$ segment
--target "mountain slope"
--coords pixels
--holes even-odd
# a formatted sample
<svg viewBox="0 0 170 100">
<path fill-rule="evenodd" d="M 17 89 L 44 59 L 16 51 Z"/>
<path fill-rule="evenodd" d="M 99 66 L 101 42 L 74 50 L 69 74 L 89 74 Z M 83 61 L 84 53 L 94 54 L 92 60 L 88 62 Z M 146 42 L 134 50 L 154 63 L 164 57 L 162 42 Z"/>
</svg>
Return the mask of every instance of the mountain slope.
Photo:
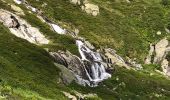
<svg viewBox="0 0 170 100">
<path fill-rule="evenodd" d="M 74 26 L 80 30 L 80 35 L 88 40 L 97 47 L 109 47 L 115 49 L 123 56 L 127 56 L 132 58 L 137 57 L 140 61 L 144 59 L 147 53 L 149 44 L 157 41 L 166 35 L 165 27 L 169 24 L 169 17 L 168 19 L 169 13 L 168 6 L 163 6 L 160 0 L 134 0 L 129 3 L 126 2 L 126 0 L 114 0 L 116 1 L 108 0 L 103 1 L 101 0 L 88 0 L 91 2 L 99 6 L 100 10 L 100 14 L 96 17 L 89 15 L 82 11 L 80 6 L 72 4 L 67 0 L 56 0 L 58 1 L 52 0 L 48 1 L 48 0 L 37 1 L 33 0 L 28 0 L 33 6 L 37 8 L 42 9 L 45 15 L 57 22 L 59 21 L 68 23 Z M 160 35 L 155 34 L 159 31 L 163 33 Z M 48 5 L 44 7 L 42 5 L 45 3 Z"/>
<path fill-rule="evenodd" d="M 12 90 L 14 89 L 14 91 L 18 89 L 24 90 L 33 91 L 41 96 L 49 98 L 63 98 L 62 94 L 60 93 L 58 85 L 57 86 L 59 79 L 59 69 L 53 64 L 52 60 L 46 51 L 41 48 L 29 43 L 26 41 L 22 39 L 16 37 L 9 32 L 7 28 L 6 28 L 0 24 L 0 49 L 1 47 L 0 56 L 0 66 L 1 71 L 0 73 L 1 85 L 4 85 L 11 86 Z M 20 93 L 16 94 L 16 98 L 18 94 L 20 97 L 25 96 L 24 94 Z M 9 95 L 4 92 L 4 95 Z M 1 90 L 1 95 L 3 95 L 3 93 Z M 34 98 L 34 94 L 33 96 L 29 96 L 33 98 Z M 44 90 L 48 90 L 49 91 L 44 91 Z"/>
<path fill-rule="evenodd" d="M 24 5 L 16 5 L 24 9 L 25 16 L 20 16 L 29 22 L 33 26 L 39 29 L 51 42 L 47 45 L 38 45 L 32 44 L 27 41 L 17 37 L 10 33 L 9 29 L 0 24 L 0 99 L 15 100 L 31 99 L 40 100 L 68 100 L 67 96 L 63 94 L 63 91 L 68 92 L 78 98 L 80 94 L 84 95 L 92 94 L 92 97 L 85 97 L 84 100 L 114 100 L 120 99 L 124 100 L 131 99 L 140 100 L 149 99 L 168 100 L 170 97 L 170 80 L 164 76 L 156 72 L 158 65 L 145 65 L 143 70 L 139 71 L 125 69 L 114 65 L 114 70 L 111 72 L 112 78 L 100 83 L 98 87 L 83 87 L 74 82 L 69 85 L 63 84 L 60 68 L 65 66 L 54 65 L 54 60 L 44 48 L 50 51 L 65 50 L 63 51 L 69 50 L 70 52 L 79 56 L 78 50 L 75 44 L 75 40 L 70 36 L 64 35 L 60 35 L 52 31 L 48 25 L 37 18 L 35 14 L 28 11 Z M 30 4 L 42 10 L 46 16 L 60 25 L 73 31 L 76 26 L 80 31 L 79 35 L 90 41 L 94 46 L 100 48 L 109 47 L 118 51 L 118 53 L 125 57 L 134 57 L 138 59 L 142 62 L 148 51 L 149 42 L 155 42 L 167 35 L 164 28 L 168 26 L 168 17 L 169 13 L 168 6 L 163 6 L 159 0 L 132 0 L 130 4 L 125 1 L 127 0 L 103 0 L 105 1 L 97 0 L 91 0 L 90 2 L 97 4 L 100 8 L 100 14 L 96 17 L 89 15 L 82 11 L 78 5 L 74 5 L 69 2 L 69 0 L 43 0 L 39 1 L 33 0 L 28 0 Z M 2 8 L 14 12 L 7 4 L 0 1 L 0 8 Z M 48 3 L 46 7 L 40 7 L 44 2 Z M 157 31 L 162 31 L 161 35 L 156 34 Z M 6 2 L 14 4 L 14 2 L 7 0 Z"/>
</svg>

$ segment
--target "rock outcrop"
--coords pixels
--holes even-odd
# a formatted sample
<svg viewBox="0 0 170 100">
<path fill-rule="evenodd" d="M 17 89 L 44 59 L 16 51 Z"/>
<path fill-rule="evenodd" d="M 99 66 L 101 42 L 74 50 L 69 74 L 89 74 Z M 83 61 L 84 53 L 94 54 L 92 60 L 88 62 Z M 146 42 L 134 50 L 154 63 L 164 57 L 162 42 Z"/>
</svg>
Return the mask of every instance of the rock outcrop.
<svg viewBox="0 0 170 100">
<path fill-rule="evenodd" d="M 89 3 L 86 3 L 81 7 L 83 11 L 84 11 L 88 14 L 90 14 L 94 16 L 97 16 L 99 13 L 99 7 L 97 5 Z"/>
<path fill-rule="evenodd" d="M 166 38 L 161 40 L 155 45 L 155 52 L 154 63 L 159 63 L 159 62 L 163 60 L 161 59 L 164 59 L 168 50 L 168 47 L 167 49 L 169 42 Z"/>
<path fill-rule="evenodd" d="M 165 38 L 159 41 L 159 42 L 154 45 L 150 45 L 150 50 L 148 55 L 145 61 L 146 64 L 150 64 L 152 63 L 157 64 L 161 64 L 162 71 L 163 71 L 165 75 L 170 76 L 170 68 L 169 64 L 170 66 L 168 59 L 166 57 L 168 53 L 170 50 L 169 41 Z"/>
<path fill-rule="evenodd" d="M 105 49 L 105 56 L 106 54 L 107 58 L 110 58 L 110 62 L 116 65 L 128 68 L 129 69 L 130 68 L 125 62 L 119 55 L 117 55 L 115 50 L 108 48 L 110 49 Z"/>
<path fill-rule="evenodd" d="M 82 76 L 83 79 L 87 79 L 84 68 L 85 67 L 80 58 L 74 55 L 72 55 L 69 51 L 65 52 L 63 51 L 59 51 L 57 52 L 50 52 L 50 53 L 54 58 L 56 62 L 63 65 L 71 71 L 77 75 Z"/>
<path fill-rule="evenodd" d="M 64 66 L 60 64 L 56 63 L 54 63 L 61 71 L 60 75 L 63 83 L 67 85 L 71 83 L 76 80 L 76 78 L 73 71 L 70 70 Z"/>
<path fill-rule="evenodd" d="M 88 0 L 70 0 L 71 3 L 77 5 L 79 5 L 83 11 L 84 11 L 88 14 L 95 16 L 96 16 L 100 13 L 99 10 L 99 6 L 89 2 Z"/>
<path fill-rule="evenodd" d="M 75 81 L 80 84 L 85 86 L 86 85 L 93 86 L 91 87 L 97 86 L 99 82 L 103 81 L 103 80 L 108 78 L 112 76 L 104 70 L 109 67 L 106 67 L 109 65 L 105 64 L 104 63 L 100 55 L 100 53 L 91 51 L 82 41 L 78 40 L 77 39 L 77 43 L 79 50 L 79 52 L 81 56 L 81 60 L 80 58 L 76 56 L 71 54 L 71 53 L 67 51 L 67 52 L 60 51 L 56 52 L 50 52 L 50 54 L 54 57 L 55 61 L 56 62 L 63 65 L 72 72 L 74 73 Z"/>
<path fill-rule="evenodd" d="M 49 42 L 49 40 L 45 38 L 45 37 L 37 28 L 33 27 L 24 20 L 18 16 L 12 13 L 2 9 L 0 9 L 0 22 L 1 22 L 7 27 L 8 27 L 12 34 L 16 35 L 18 37 L 25 39 L 30 42 L 32 43 L 39 44 L 48 44 Z"/>
<path fill-rule="evenodd" d="M 133 69 L 141 70 L 142 69 L 142 65 L 137 63 L 137 62 L 129 58 L 125 61 L 122 57 L 117 54 L 116 55 L 116 51 L 110 48 L 106 49 L 105 49 L 104 53 L 105 52 L 104 56 L 105 54 L 106 58 L 110 58 L 108 59 L 109 61 L 108 62 L 119 66 L 122 67 L 124 67 L 128 69 L 135 68 Z"/>
</svg>

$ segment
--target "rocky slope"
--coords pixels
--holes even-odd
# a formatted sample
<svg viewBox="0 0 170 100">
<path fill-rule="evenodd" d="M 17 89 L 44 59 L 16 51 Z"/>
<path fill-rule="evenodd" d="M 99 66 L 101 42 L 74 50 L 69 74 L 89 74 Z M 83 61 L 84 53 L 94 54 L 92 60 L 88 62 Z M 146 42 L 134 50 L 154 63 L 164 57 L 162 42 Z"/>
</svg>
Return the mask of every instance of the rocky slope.
<svg viewBox="0 0 170 100">
<path fill-rule="evenodd" d="M 45 0 L 41 1 L 27 0 L 29 1 L 21 0 L 8 1 L 1 0 L 0 8 L 1 36 L 2 40 L 0 46 L 2 50 L 0 53 L 0 66 L 3 71 L 0 75 L 1 82 L 0 86 L 1 88 L 0 94 L 2 99 L 51 99 L 64 100 L 68 98 L 73 100 L 86 99 L 95 100 L 130 99 L 134 98 L 139 99 L 167 99 L 170 97 L 169 90 L 169 85 L 170 81 L 165 76 L 169 76 L 169 49 L 168 34 L 164 34 L 164 32 L 168 33 L 168 27 L 165 23 L 158 26 L 151 25 L 147 28 L 157 32 L 155 35 L 148 37 L 150 31 L 144 30 L 146 24 L 142 24 L 143 26 L 136 27 L 132 25 L 143 20 L 137 20 L 131 12 L 123 12 L 127 5 L 128 6 L 133 7 L 127 10 L 134 9 L 139 10 L 142 18 L 147 17 L 143 13 L 141 9 L 132 6 L 142 4 L 144 8 L 144 13 L 150 13 L 146 10 L 155 8 L 150 4 L 154 3 L 158 12 L 161 8 L 168 14 L 166 8 L 170 7 L 157 1 L 153 2 L 149 1 L 125 1 L 127 0 L 115 1 L 99 2 L 95 0 L 83 0 L 49 1 Z M 128 22 L 136 20 L 136 22 L 130 24 L 130 26 L 133 30 L 124 31 L 127 27 L 127 25 L 121 27 L 115 27 L 112 17 L 118 18 L 114 21 L 119 21 L 119 26 L 123 22 Z M 120 42 L 116 41 L 115 32 L 116 28 L 119 28 L 120 38 Z M 122 9 L 110 8 L 113 4 L 124 5 Z M 156 23 L 162 23 L 167 20 L 166 15 L 163 22 L 163 19 Z M 128 21 L 123 19 L 131 16 L 132 18 Z M 147 47 L 151 41 L 152 43 L 150 46 L 150 52 Z M 159 19 L 159 16 L 152 15 L 153 18 Z M 128 32 L 125 37 L 122 32 Z M 138 33 L 134 34 L 134 28 Z M 165 13 L 160 12 L 160 16 Z M 144 32 L 140 36 L 139 32 Z M 155 22 L 150 21 L 152 25 Z M 4 39 L 9 39 L 8 41 L 4 41 Z M 127 44 L 132 40 L 131 44 Z M 138 47 L 142 47 L 140 51 Z M 121 45 L 118 43 L 124 43 Z M 160 29 L 161 31 L 156 31 Z M 100 33 L 102 32 L 106 35 Z M 146 50 L 146 52 L 141 50 Z"/>
</svg>

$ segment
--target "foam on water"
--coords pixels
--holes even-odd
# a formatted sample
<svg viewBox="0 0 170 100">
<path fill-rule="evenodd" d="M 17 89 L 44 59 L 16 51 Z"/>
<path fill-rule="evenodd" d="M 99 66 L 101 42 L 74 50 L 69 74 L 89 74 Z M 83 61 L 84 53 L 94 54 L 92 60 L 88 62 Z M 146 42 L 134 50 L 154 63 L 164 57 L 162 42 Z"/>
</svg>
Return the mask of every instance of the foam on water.
<svg viewBox="0 0 170 100">
<path fill-rule="evenodd" d="M 88 78 L 91 84 L 89 85 L 92 86 L 97 86 L 98 83 L 104 80 L 109 78 L 110 77 L 112 76 L 110 74 L 106 72 L 104 65 L 100 62 L 102 62 L 102 59 L 99 53 L 98 52 L 94 52 L 87 47 L 82 41 L 78 40 L 77 39 L 76 43 L 78 47 L 80 55 L 81 55 L 83 61 L 84 60 L 90 61 L 91 65 L 89 69 L 91 70 L 89 72 L 86 67 L 85 70 L 85 71 Z M 92 59 L 87 58 L 89 57 Z"/>
</svg>

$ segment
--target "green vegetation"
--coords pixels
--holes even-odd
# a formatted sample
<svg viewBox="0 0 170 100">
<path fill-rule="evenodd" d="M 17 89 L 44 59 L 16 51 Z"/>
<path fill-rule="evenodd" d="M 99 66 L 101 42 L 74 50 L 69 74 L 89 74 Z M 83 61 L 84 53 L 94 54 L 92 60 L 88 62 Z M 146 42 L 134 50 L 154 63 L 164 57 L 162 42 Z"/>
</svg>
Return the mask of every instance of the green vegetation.
<svg viewBox="0 0 170 100">
<path fill-rule="evenodd" d="M 51 52 L 52 51 L 63 50 L 65 51 L 68 50 L 74 54 L 78 55 L 78 50 L 76 44 L 75 46 L 75 41 L 71 36 L 65 35 L 60 35 L 55 32 L 52 31 L 48 25 L 42 22 L 33 14 L 31 14 L 27 12 L 25 12 L 26 15 L 22 17 L 25 19 L 30 23 L 31 23 L 32 26 L 39 28 L 41 32 L 45 35 L 46 35 L 47 38 L 50 39 L 51 43 L 43 47 L 45 48 L 49 48 Z"/>
<path fill-rule="evenodd" d="M 100 7 L 100 16 L 95 17 L 88 15 L 79 8 L 81 7 L 71 4 L 70 4 L 69 0 L 42 0 L 38 2 L 34 0 L 28 0 L 32 5 L 43 10 L 45 15 L 57 22 L 59 21 L 67 23 L 70 23 L 80 29 L 80 35 L 84 37 L 97 47 L 109 47 L 117 50 L 120 55 L 135 58 L 133 57 L 138 57 L 139 61 L 142 61 L 145 57 L 147 53 L 148 49 L 149 43 L 157 41 L 166 35 L 164 28 L 168 25 L 170 19 L 169 18 L 170 13 L 169 10 L 169 6 L 163 6 L 160 0 L 131 0 L 131 3 L 127 3 L 126 0 L 114 0 L 116 1 L 110 0 L 89 0 Z M 48 4 L 45 8 L 41 6 L 44 2 Z M 161 31 L 163 33 L 160 35 L 156 35 L 157 31 Z"/>
<path fill-rule="evenodd" d="M 60 35 L 55 32 L 53 32 L 47 24 L 42 22 L 41 20 L 37 18 L 35 14 L 29 13 L 27 9 L 22 5 L 17 5 L 19 6 L 24 10 L 25 16 L 20 16 L 27 21 L 34 27 L 39 28 L 42 33 L 50 40 L 50 44 L 41 46 L 44 48 L 48 48 L 51 51 L 65 50 L 64 51 L 68 50 L 72 53 L 76 55 L 79 55 L 78 52 L 77 46 L 75 44 L 75 40 L 70 36 L 64 35 Z M 5 3 L 4 4 L 1 0 L 0 3 L 0 7 L 4 9 L 8 10 L 12 12 L 14 12 L 10 7 L 10 6 Z M 14 3 L 10 1 L 9 1 L 7 2 Z"/>
<path fill-rule="evenodd" d="M 50 51 L 64 50 L 68 50 L 78 56 L 78 50 L 75 44 L 75 40 L 71 36 L 59 35 L 51 30 L 49 26 L 38 19 L 35 14 L 28 13 L 28 10 L 23 5 L 19 5 L 23 10 L 26 15 L 21 17 L 28 21 L 33 26 L 39 28 L 42 33 L 51 41 L 50 44 L 46 45 L 37 46 L 28 42 L 28 41 L 18 38 L 11 34 L 7 28 L 0 24 L 0 99 L 17 100 L 46 100 L 50 99 L 55 100 L 68 100 L 62 93 L 63 90 L 73 94 L 72 91 L 77 91 L 84 94 L 93 93 L 98 95 L 98 97 L 87 98 L 86 100 L 114 100 L 120 99 L 125 100 L 129 99 L 136 100 L 146 100 L 150 99 L 155 100 L 168 100 L 170 97 L 170 81 L 163 76 L 155 72 L 155 69 L 161 70 L 160 66 L 156 65 L 144 65 L 144 70 L 140 71 L 128 70 L 123 68 L 115 67 L 115 70 L 112 74 L 112 78 L 109 79 L 100 84 L 99 87 L 92 88 L 88 87 L 83 87 L 73 83 L 67 86 L 62 83 L 59 75 L 60 71 L 53 63 L 53 59 L 49 55 L 43 48 L 49 48 Z M 135 57 L 142 61 L 147 53 L 149 44 L 151 42 L 155 42 L 167 35 L 164 29 L 166 26 L 169 30 L 169 16 L 170 15 L 169 8 L 169 0 L 130 0 L 132 3 L 128 3 L 123 0 L 91 0 L 91 2 L 100 6 L 100 16 L 95 17 L 88 15 L 77 6 L 69 3 L 69 0 L 39 0 L 38 2 L 35 0 L 28 0 L 32 5 L 43 10 L 45 15 L 46 15 L 55 22 L 60 22 L 60 24 L 66 23 L 71 26 L 64 26 L 67 27 L 77 27 L 80 31 L 80 36 L 83 36 L 97 47 L 109 47 L 115 49 L 123 56 Z M 6 9 L 12 11 L 8 5 L 0 1 L 0 8 Z M 44 2 L 48 3 L 46 7 L 41 6 Z M 161 35 L 156 34 L 157 31 L 162 31 Z M 168 54 L 167 59 L 170 59 L 170 54 Z M 11 0 L 6 0 L 7 2 L 11 2 Z"/>
<path fill-rule="evenodd" d="M 46 98 L 64 98 L 62 94 L 61 93 L 60 87 L 62 87 L 63 86 L 58 83 L 59 77 L 59 70 L 53 64 L 52 60 L 46 51 L 41 48 L 29 43 L 25 40 L 16 37 L 9 32 L 5 27 L 0 24 L 0 49 L 1 47 L 0 54 L 0 84 L 1 86 L 6 85 L 2 88 L 7 87 L 5 86 L 9 87 L 15 92 L 20 94 L 16 94 L 16 96 L 24 94 L 21 90 L 25 90 L 24 92 L 26 92 L 26 90 L 36 92 L 33 95 L 33 96 L 37 94 Z M 1 89 L 0 91 L 3 95 L 3 88 L 1 92 Z"/>
<path fill-rule="evenodd" d="M 128 70 L 121 68 L 118 67 L 114 73 L 112 74 L 112 78 L 107 80 L 98 87 L 94 88 L 87 88 L 75 85 L 74 84 L 70 85 L 70 88 L 79 90 L 80 91 L 85 93 L 89 93 L 89 92 L 93 93 L 97 93 L 99 97 L 100 97 L 104 100 L 120 100 L 118 99 L 126 100 L 130 100 L 128 99 L 135 100 L 168 100 L 170 97 L 170 81 L 163 77 L 163 76 L 152 75 L 154 76 L 148 75 L 143 72 L 137 72 L 132 70 Z"/>
</svg>

